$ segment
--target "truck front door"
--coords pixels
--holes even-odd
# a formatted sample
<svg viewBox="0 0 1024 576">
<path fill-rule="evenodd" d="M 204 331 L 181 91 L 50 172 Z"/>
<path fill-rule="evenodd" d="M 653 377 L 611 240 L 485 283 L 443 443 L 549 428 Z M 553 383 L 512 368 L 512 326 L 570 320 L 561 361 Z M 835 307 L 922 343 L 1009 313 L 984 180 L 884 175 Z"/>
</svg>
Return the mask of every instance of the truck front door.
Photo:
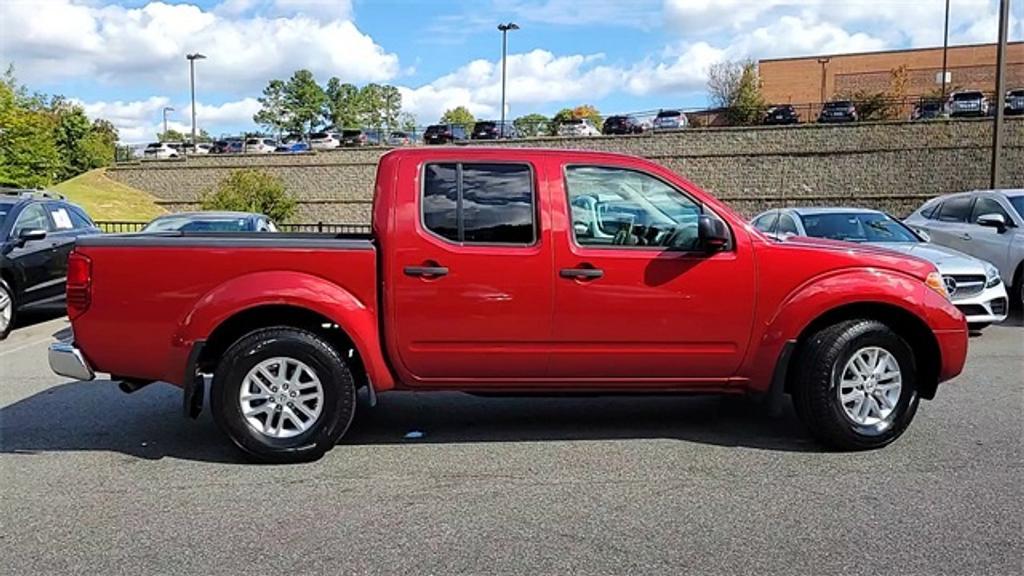
<svg viewBox="0 0 1024 576">
<path fill-rule="evenodd" d="M 539 215 L 546 213 L 536 168 L 528 162 L 498 163 L 440 161 L 418 164 L 403 162 L 397 180 L 410 188 L 396 191 L 395 233 L 388 236 L 385 291 L 389 297 L 388 318 L 394 336 L 389 340 L 392 356 L 405 381 L 413 385 L 442 386 L 495 385 L 515 379 L 517 387 L 525 380 L 544 378 L 547 366 L 547 344 L 551 334 L 552 297 L 550 236 Z"/>
<path fill-rule="evenodd" d="M 588 387 L 632 381 L 652 387 L 720 384 L 736 373 L 748 345 L 754 309 L 756 285 L 752 250 L 745 232 L 733 230 L 733 245 L 712 255 L 702 251 L 697 235 L 698 217 L 705 214 L 716 217 L 696 199 L 664 177 L 622 166 L 566 165 L 562 181 L 551 183 L 555 258 L 553 278 L 555 285 L 554 331 L 549 373 L 553 379 L 571 380 Z"/>
</svg>

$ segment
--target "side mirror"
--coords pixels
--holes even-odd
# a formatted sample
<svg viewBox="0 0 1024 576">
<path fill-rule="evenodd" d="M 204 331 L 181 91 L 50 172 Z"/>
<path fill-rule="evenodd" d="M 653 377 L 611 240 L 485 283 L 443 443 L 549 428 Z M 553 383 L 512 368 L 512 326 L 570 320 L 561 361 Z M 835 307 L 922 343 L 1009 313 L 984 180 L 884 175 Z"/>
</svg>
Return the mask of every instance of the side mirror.
<svg viewBox="0 0 1024 576">
<path fill-rule="evenodd" d="M 1004 216 L 1001 214 L 991 213 L 993 214 L 985 214 L 981 215 L 977 218 L 976 223 L 981 226 L 995 228 L 1001 233 L 1005 232 L 1008 226 Z"/>
<path fill-rule="evenodd" d="M 698 218 L 698 237 L 701 247 L 708 252 L 716 252 L 725 249 L 729 244 L 731 237 L 728 228 L 722 220 L 706 215 L 700 215 Z"/>
<path fill-rule="evenodd" d="M 28 242 L 42 240 L 47 236 L 47 230 L 36 228 L 26 228 L 19 231 L 18 238 L 19 242 L 23 245 Z"/>
</svg>

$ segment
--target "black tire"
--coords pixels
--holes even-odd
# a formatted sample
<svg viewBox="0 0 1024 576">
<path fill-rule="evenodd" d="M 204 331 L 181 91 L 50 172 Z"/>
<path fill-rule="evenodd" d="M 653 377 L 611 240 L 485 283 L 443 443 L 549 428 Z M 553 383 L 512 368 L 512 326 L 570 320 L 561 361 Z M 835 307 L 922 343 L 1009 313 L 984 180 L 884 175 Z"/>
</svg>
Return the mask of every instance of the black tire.
<svg viewBox="0 0 1024 576">
<path fill-rule="evenodd" d="M 0 340 L 6 339 L 13 327 L 17 319 L 17 303 L 13 291 L 8 284 L 4 280 L 0 279 L 0 295 L 8 299 L 10 303 L 10 318 L 6 325 L 7 326 L 0 326 Z"/>
<path fill-rule="evenodd" d="M 980 332 L 991 325 L 991 323 L 986 322 L 982 323 L 974 323 L 968 324 L 969 331 L 974 332 Z"/>
<path fill-rule="evenodd" d="M 355 414 L 356 398 L 355 382 L 349 367 L 335 348 L 316 334 L 300 329 L 285 327 L 274 327 L 254 331 L 241 338 L 226 351 L 215 372 L 210 396 L 211 408 L 214 419 L 222 431 L 252 460 L 269 463 L 292 463 L 316 460 L 333 447 L 348 429 Z M 248 423 L 242 412 L 239 396 L 245 378 L 257 364 L 274 357 L 285 357 L 300 361 L 312 369 L 321 383 L 324 401 L 319 415 L 309 429 L 295 436 L 287 438 L 275 438 L 258 431 Z"/>
<path fill-rule="evenodd" d="M 815 438 L 827 446 L 841 450 L 865 450 L 883 447 L 895 440 L 906 430 L 916 413 L 919 401 L 916 378 L 916 360 L 913 351 L 906 341 L 883 323 L 874 320 L 861 319 L 845 321 L 822 329 L 807 339 L 799 350 L 792 390 L 794 406 L 799 417 Z M 890 415 L 875 425 L 859 425 L 846 412 L 840 400 L 838 387 L 844 369 L 855 353 L 866 347 L 878 347 L 890 353 L 898 363 L 902 381 L 900 395 Z"/>
</svg>

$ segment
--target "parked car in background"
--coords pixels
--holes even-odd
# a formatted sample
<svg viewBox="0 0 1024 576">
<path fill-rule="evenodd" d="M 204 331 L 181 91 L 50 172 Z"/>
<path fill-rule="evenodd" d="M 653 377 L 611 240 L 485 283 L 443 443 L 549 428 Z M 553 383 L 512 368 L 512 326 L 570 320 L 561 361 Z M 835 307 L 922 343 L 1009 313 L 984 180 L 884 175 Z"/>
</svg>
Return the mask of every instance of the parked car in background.
<svg viewBox="0 0 1024 576">
<path fill-rule="evenodd" d="M 1004 113 L 1007 115 L 1020 115 L 1024 114 L 1024 89 L 1015 89 L 1007 92 L 1005 99 Z"/>
<path fill-rule="evenodd" d="M 214 142 L 210 151 L 213 154 L 224 154 L 241 153 L 244 146 L 243 140 L 236 138 L 228 138 L 220 140 Z"/>
<path fill-rule="evenodd" d="M 933 243 L 949 247 L 992 263 L 998 269 L 1003 283 L 1010 287 L 1011 301 L 1018 305 L 1024 305 L 1024 216 L 1024 189 L 1005 189 L 1001 190 L 981 190 L 942 196 L 927 202 L 905 219 L 905 223 L 916 230 L 924 232 Z"/>
<path fill-rule="evenodd" d="M 402 131 L 392 131 L 388 136 L 387 141 L 387 145 L 397 147 L 410 145 L 414 143 L 413 137 L 408 132 Z"/>
<path fill-rule="evenodd" d="M 203 211 L 178 213 L 157 217 L 146 225 L 140 232 L 145 233 L 174 232 L 277 232 L 277 227 L 267 216 L 257 213 L 221 211 Z"/>
<path fill-rule="evenodd" d="M 776 242 L 765 237 L 713 196 L 654 161 L 612 153 L 503 147 L 465 148 L 431 146 L 388 151 L 378 159 L 371 235 L 105 235 L 83 239 L 73 253 L 67 287 L 73 339 L 50 345 L 49 364 L 56 373 L 82 381 L 104 372 L 136 389 L 157 380 L 181 387 L 186 415 L 199 416 L 209 390 L 209 409 L 220 430 L 252 460 L 283 463 L 317 459 L 339 442 L 364 404 L 356 400 L 361 388 L 372 398 L 395 390 L 538 394 L 749 393 L 781 405 L 788 393 L 807 428 L 823 445 L 845 451 L 881 448 L 896 440 L 911 424 L 920 400 L 935 398 L 941 384 L 962 372 L 969 339 L 963 315 L 950 302 L 934 264 L 891 251 L 812 239 Z M 108 398 L 99 386 L 82 388 L 82 403 Z M 132 403 L 118 402 L 119 415 Z"/>
<path fill-rule="evenodd" d="M 448 144 L 467 141 L 467 132 L 464 126 L 453 124 L 439 124 L 428 126 L 424 133 L 424 143 L 429 145 Z"/>
<path fill-rule="evenodd" d="M 358 129 L 345 129 L 340 133 L 341 145 L 344 147 L 357 147 L 375 145 L 379 144 L 379 137 L 378 132 L 356 128 Z"/>
<path fill-rule="evenodd" d="M 567 137 L 588 136 L 596 136 L 600 135 L 600 131 L 596 128 L 590 119 L 586 118 L 567 119 L 558 125 L 558 135 Z"/>
<path fill-rule="evenodd" d="M 254 154 L 265 154 L 274 152 L 279 144 L 274 139 L 261 137 L 252 137 L 246 139 L 244 145 L 245 153 Z"/>
<path fill-rule="evenodd" d="M 751 221 L 756 228 L 777 239 L 784 240 L 795 236 L 821 238 L 872 245 L 925 259 L 936 265 L 952 302 L 965 316 L 969 326 L 976 330 L 1004 321 L 1008 313 L 1008 296 L 998 270 L 993 264 L 947 247 L 928 243 L 907 225 L 879 211 L 847 208 L 788 208 L 767 211 Z"/>
<path fill-rule="evenodd" d="M 859 119 L 858 113 L 855 104 L 849 100 L 836 100 L 825 103 L 819 115 L 818 120 L 819 123 L 832 123 L 855 122 Z"/>
<path fill-rule="evenodd" d="M 178 158 L 180 155 L 179 151 L 168 143 L 155 142 L 147 145 L 143 152 L 143 159 L 161 159 Z"/>
<path fill-rule="evenodd" d="M 500 121 L 480 121 L 475 123 L 471 132 L 471 139 L 476 140 L 489 140 L 518 138 L 518 132 L 511 121 L 506 121 L 503 127 Z"/>
<path fill-rule="evenodd" d="M 335 132 L 318 132 L 310 135 L 309 140 L 310 146 L 313 150 L 332 149 L 341 147 L 342 143 L 342 137 L 341 133 Z"/>
<path fill-rule="evenodd" d="M 950 95 L 948 104 L 950 117 L 978 117 L 987 116 L 989 112 L 989 103 L 984 93 L 979 90 L 967 90 L 955 92 Z"/>
<path fill-rule="evenodd" d="M 18 313 L 29 308 L 63 302 L 65 295 L 64 285 L 67 274 L 67 259 L 78 237 L 99 234 L 100 230 L 82 208 L 65 200 L 61 195 L 31 190 L 0 188 L 0 341 L 6 337 L 15 323 Z"/>
<path fill-rule="evenodd" d="M 766 125 L 786 125 L 797 124 L 800 122 L 800 118 L 794 106 L 789 104 L 771 106 L 767 111 L 763 123 Z"/>
<path fill-rule="evenodd" d="M 684 113 L 678 110 L 661 110 L 655 117 L 652 122 L 652 127 L 654 131 L 676 130 L 685 128 L 689 125 L 687 117 Z"/>
<path fill-rule="evenodd" d="M 602 133 L 606 135 L 618 135 L 639 134 L 644 132 L 644 126 L 634 116 L 620 115 L 615 115 L 607 118 L 604 122 L 602 128 Z"/>
<path fill-rule="evenodd" d="M 310 150 L 309 146 L 306 142 L 300 141 L 284 142 L 277 145 L 274 151 L 276 153 L 295 153 L 306 152 Z"/>
<path fill-rule="evenodd" d="M 942 101 L 937 99 L 927 99 L 919 102 L 915 106 L 910 119 L 916 121 L 942 118 L 945 113 L 945 108 Z"/>
</svg>

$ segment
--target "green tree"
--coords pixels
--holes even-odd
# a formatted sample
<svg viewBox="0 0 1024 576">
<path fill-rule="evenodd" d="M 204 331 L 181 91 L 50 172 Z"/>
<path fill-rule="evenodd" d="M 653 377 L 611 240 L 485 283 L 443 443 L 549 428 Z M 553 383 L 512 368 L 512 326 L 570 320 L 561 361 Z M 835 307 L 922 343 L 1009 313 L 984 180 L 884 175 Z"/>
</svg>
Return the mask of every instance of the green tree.
<svg viewBox="0 0 1024 576">
<path fill-rule="evenodd" d="M 742 61 L 725 61 L 712 65 L 709 70 L 708 90 L 715 105 L 726 110 L 725 115 L 728 122 L 734 125 L 747 125 L 760 123 L 767 108 L 760 90 L 760 83 L 756 63 L 750 59 Z"/>
<path fill-rule="evenodd" d="M 359 88 L 349 83 L 343 83 L 336 77 L 332 77 L 328 82 L 325 93 L 326 99 L 326 105 L 325 116 L 332 126 L 338 129 L 359 127 L 361 109 Z"/>
<path fill-rule="evenodd" d="M 573 109 L 569 108 L 563 108 L 556 113 L 552 118 L 548 126 L 548 134 L 553 136 L 557 135 L 559 126 L 569 120 L 574 119 Z"/>
<path fill-rule="evenodd" d="M 547 133 L 548 126 L 550 121 L 546 116 L 537 113 L 533 113 L 517 118 L 512 122 L 519 134 L 530 137 L 535 136 L 541 136 Z"/>
<path fill-rule="evenodd" d="M 172 128 L 157 134 L 157 138 L 159 142 L 185 142 L 190 136 Z"/>
<path fill-rule="evenodd" d="M 92 125 L 81 106 L 72 103 L 60 96 L 53 96 L 49 108 L 55 122 L 55 140 L 61 159 L 61 165 L 57 175 L 60 180 L 66 179 L 92 168 L 87 161 L 80 157 L 83 141 L 91 133 Z"/>
<path fill-rule="evenodd" d="M 455 108 L 446 110 L 440 119 L 440 124 L 452 124 L 465 126 L 467 130 L 471 129 L 476 120 L 472 113 L 464 106 L 459 106 Z"/>
<path fill-rule="evenodd" d="M 284 96 L 285 110 L 287 114 L 289 131 L 309 134 L 319 124 L 326 101 L 326 96 L 322 88 L 317 84 L 313 75 L 309 70 L 302 69 L 295 72 L 284 86 Z"/>
<path fill-rule="evenodd" d="M 24 88 L 18 85 L 13 75 L 13 69 L 9 68 L 0 85 L 0 180 L 5 184 L 28 187 L 49 186 L 57 176 L 62 164 L 61 156 L 55 140 L 56 124 L 54 117 L 45 111 L 30 109 L 24 106 Z"/>
<path fill-rule="evenodd" d="M 284 222 L 293 216 L 297 206 L 296 200 L 286 192 L 284 184 L 279 178 L 261 170 L 251 169 L 235 170 L 228 176 L 219 182 L 215 189 L 206 193 L 202 198 L 202 209 L 207 210 L 224 210 L 262 213 L 277 222 Z"/>
<path fill-rule="evenodd" d="M 264 89 L 261 96 L 258 100 L 262 107 L 253 117 L 253 121 L 279 137 L 289 129 L 291 120 L 288 116 L 285 93 L 285 82 L 273 78 Z"/>
</svg>

